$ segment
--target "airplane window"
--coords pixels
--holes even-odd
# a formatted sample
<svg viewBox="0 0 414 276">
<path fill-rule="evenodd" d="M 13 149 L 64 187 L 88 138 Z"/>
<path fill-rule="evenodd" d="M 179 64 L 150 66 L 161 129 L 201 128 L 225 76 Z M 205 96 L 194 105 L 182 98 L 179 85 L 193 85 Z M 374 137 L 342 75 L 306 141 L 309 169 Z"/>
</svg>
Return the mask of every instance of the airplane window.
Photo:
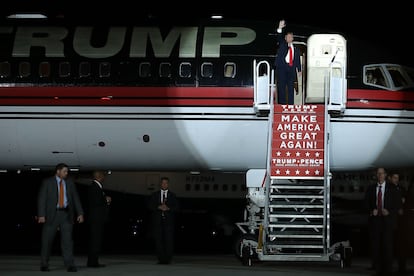
<svg viewBox="0 0 414 276">
<path fill-rule="evenodd" d="M 411 83 L 414 82 L 414 70 L 413 68 L 409 68 L 407 67 L 405 68 L 406 72 L 410 78 L 411 79 Z"/>
<path fill-rule="evenodd" d="M 79 77 L 89 77 L 91 73 L 91 67 L 89 62 L 81 62 L 79 65 Z"/>
<path fill-rule="evenodd" d="M 110 77 L 111 71 L 111 64 L 108 62 L 101 62 L 99 65 L 99 75 L 101 78 Z"/>
<path fill-rule="evenodd" d="M 185 186 L 185 190 L 188 191 L 192 190 L 191 189 L 191 184 L 186 184 Z"/>
<path fill-rule="evenodd" d="M 167 78 L 171 77 L 171 64 L 166 62 L 162 62 L 164 63 L 160 63 L 159 69 L 159 73 L 160 77 L 169 77 Z"/>
<path fill-rule="evenodd" d="M 1 62 L 0 65 L 0 77 L 3 78 L 7 78 L 10 76 L 10 72 L 11 70 L 10 71 L 11 66 L 10 68 L 10 63 L 8 62 Z"/>
<path fill-rule="evenodd" d="M 365 72 L 364 83 L 367 84 L 375 85 L 380 86 L 387 86 L 386 78 L 385 77 L 382 68 L 378 66 L 371 66 L 367 68 L 365 68 Z"/>
<path fill-rule="evenodd" d="M 403 76 L 399 69 L 400 68 L 387 68 L 391 76 L 394 83 L 394 86 L 397 87 L 405 86 L 409 83 L 408 82 Z"/>
<path fill-rule="evenodd" d="M 234 192 L 235 191 L 237 191 L 237 185 L 236 184 L 232 184 L 231 190 Z"/>
<path fill-rule="evenodd" d="M 236 67 L 235 63 L 231 62 L 227 62 L 224 66 L 224 77 L 229 78 L 234 78 L 236 73 Z"/>
<path fill-rule="evenodd" d="M 376 84 L 377 80 L 374 78 L 373 74 L 373 70 L 367 70 L 365 74 L 365 83 L 370 84 Z"/>
<path fill-rule="evenodd" d="M 204 184 L 204 191 L 209 191 L 210 187 L 210 185 L 208 184 Z"/>
<path fill-rule="evenodd" d="M 224 191 L 228 191 L 228 185 L 227 184 L 223 184 L 222 188 L 223 190 Z"/>
<path fill-rule="evenodd" d="M 242 191 L 246 191 L 247 189 L 245 184 L 241 184 L 240 187 L 241 192 Z"/>
<path fill-rule="evenodd" d="M 194 187 L 196 191 L 199 191 L 200 189 L 200 184 L 195 184 L 195 187 Z"/>
<path fill-rule="evenodd" d="M 29 62 L 20 62 L 19 65 L 19 76 L 22 77 L 26 77 L 30 76 L 31 70 L 31 66 Z"/>
<path fill-rule="evenodd" d="M 43 78 L 46 78 L 50 76 L 50 63 L 48 62 L 41 62 L 39 65 L 39 76 Z"/>
<path fill-rule="evenodd" d="M 148 62 L 141 62 L 139 66 L 139 77 L 144 78 L 151 77 L 151 64 Z"/>
<path fill-rule="evenodd" d="M 213 184 L 213 190 L 216 191 L 220 188 L 219 187 L 218 184 Z"/>
<path fill-rule="evenodd" d="M 201 76 L 205 78 L 212 78 L 213 76 L 213 64 L 210 62 L 204 62 L 201 66 Z"/>
<path fill-rule="evenodd" d="M 179 69 L 179 73 L 180 77 L 187 78 L 191 77 L 191 63 L 187 62 L 182 62 L 180 65 Z"/>
<path fill-rule="evenodd" d="M 70 63 L 68 62 L 61 62 L 59 65 L 59 76 L 62 77 L 66 77 L 70 76 L 71 70 Z"/>
</svg>

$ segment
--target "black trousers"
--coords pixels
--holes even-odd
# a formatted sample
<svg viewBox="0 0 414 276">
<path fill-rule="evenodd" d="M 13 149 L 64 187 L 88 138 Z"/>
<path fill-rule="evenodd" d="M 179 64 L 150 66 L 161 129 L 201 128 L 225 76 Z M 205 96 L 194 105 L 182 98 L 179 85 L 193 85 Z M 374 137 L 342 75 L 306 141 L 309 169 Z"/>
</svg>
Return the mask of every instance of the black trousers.
<svg viewBox="0 0 414 276">
<path fill-rule="evenodd" d="M 392 223 L 388 219 L 390 218 L 380 216 L 378 217 L 370 217 L 370 236 L 371 250 L 372 262 L 378 274 L 391 273 L 392 271 L 393 249 L 393 240 L 394 228 Z"/>
<path fill-rule="evenodd" d="M 154 233 L 155 242 L 156 248 L 156 252 L 158 259 L 160 263 L 170 263 L 172 259 L 174 247 L 174 227 L 172 223 L 162 218 L 160 224 L 156 226 Z"/>
<path fill-rule="evenodd" d="M 290 67 L 290 66 L 286 64 L 282 66 L 280 66 L 277 70 L 277 86 L 278 104 L 294 104 L 294 84 L 296 77 L 296 70 L 294 67 Z M 287 90 L 287 95 L 286 92 L 286 88 Z"/>
<path fill-rule="evenodd" d="M 90 222 L 89 223 L 89 234 L 88 253 L 88 257 L 87 264 L 90 265 L 95 265 L 99 263 L 99 256 L 101 252 L 102 248 L 103 241 L 104 235 L 104 229 L 105 223 L 100 221 L 92 221 Z"/>
</svg>

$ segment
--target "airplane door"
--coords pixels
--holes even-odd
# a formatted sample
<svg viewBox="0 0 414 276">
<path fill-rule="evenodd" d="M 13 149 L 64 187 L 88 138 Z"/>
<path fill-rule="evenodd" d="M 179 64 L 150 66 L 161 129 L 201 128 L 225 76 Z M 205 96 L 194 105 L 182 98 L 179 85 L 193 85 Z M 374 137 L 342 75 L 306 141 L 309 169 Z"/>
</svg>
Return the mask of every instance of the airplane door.
<svg viewBox="0 0 414 276">
<path fill-rule="evenodd" d="M 326 89 L 333 92 L 332 96 L 328 94 L 330 99 L 336 103 L 338 101 L 342 103 L 346 102 L 346 63 L 347 65 L 346 41 L 344 37 L 338 34 L 314 34 L 309 37 L 307 43 L 308 47 L 307 54 L 307 74 L 306 95 L 305 99 L 306 103 L 323 103 Z M 330 78 L 333 82 L 329 82 Z"/>
</svg>

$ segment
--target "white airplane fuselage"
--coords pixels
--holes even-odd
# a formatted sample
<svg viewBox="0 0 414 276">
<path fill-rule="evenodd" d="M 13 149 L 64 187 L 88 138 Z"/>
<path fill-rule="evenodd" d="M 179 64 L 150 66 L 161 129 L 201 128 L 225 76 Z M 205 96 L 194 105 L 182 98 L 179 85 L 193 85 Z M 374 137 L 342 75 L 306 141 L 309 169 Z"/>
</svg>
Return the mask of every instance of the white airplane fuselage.
<svg viewBox="0 0 414 276">
<path fill-rule="evenodd" d="M 2 137 L 0 141 L 0 168 L 9 170 L 40 169 L 51 169 L 59 162 L 66 162 L 71 167 L 86 170 L 97 168 L 112 170 L 134 170 L 207 171 L 242 172 L 253 169 L 266 167 L 268 121 L 266 117 L 256 117 L 253 108 L 231 107 L 61 107 L 11 107 L 1 107 L 0 129 Z M 356 171 L 369 169 L 379 165 L 387 167 L 409 167 L 414 165 L 414 150 L 412 142 L 414 111 L 348 109 L 343 117 L 331 118 L 330 142 L 330 166 L 332 171 Z"/>
</svg>

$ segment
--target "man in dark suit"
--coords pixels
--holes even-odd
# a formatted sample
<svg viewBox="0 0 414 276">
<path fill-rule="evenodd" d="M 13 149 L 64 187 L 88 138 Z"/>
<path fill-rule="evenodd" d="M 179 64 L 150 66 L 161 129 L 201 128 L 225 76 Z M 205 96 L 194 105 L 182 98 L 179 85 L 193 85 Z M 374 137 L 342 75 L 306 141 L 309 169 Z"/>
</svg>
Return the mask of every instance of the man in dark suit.
<svg viewBox="0 0 414 276">
<path fill-rule="evenodd" d="M 156 253 L 160 264 L 169 264 L 171 261 L 173 253 L 174 239 L 174 223 L 175 215 L 178 209 L 178 201 L 176 195 L 169 190 L 169 180 L 166 176 L 161 178 L 160 190 L 152 193 L 149 199 L 149 208 L 152 213 L 153 238 L 155 239 Z"/>
<path fill-rule="evenodd" d="M 402 274 L 406 273 L 406 264 L 407 252 L 409 248 L 407 246 L 407 227 L 405 218 L 404 213 L 404 205 L 407 191 L 399 182 L 400 177 L 398 172 L 391 172 L 389 175 L 389 181 L 396 189 L 399 193 L 401 197 L 401 209 L 398 210 L 396 227 L 394 231 L 394 251 L 397 258 L 398 268 L 398 272 Z"/>
<path fill-rule="evenodd" d="M 384 168 L 380 167 L 376 172 L 377 179 L 376 183 L 370 185 L 366 191 L 365 198 L 366 209 L 369 216 L 369 232 L 370 236 L 372 264 L 374 265 L 377 275 L 389 275 L 392 271 L 393 247 L 393 233 L 395 229 L 398 211 L 401 207 L 401 196 L 395 187 L 391 184 L 386 182 L 386 172 Z"/>
<path fill-rule="evenodd" d="M 89 225 L 89 238 L 88 253 L 87 266 L 97 268 L 106 266 L 99 263 L 99 255 L 101 251 L 104 235 L 104 231 L 105 225 L 109 219 L 109 207 L 111 203 L 111 197 L 106 195 L 103 189 L 103 184 L 105 177 L 105 172 L 101 171 L 95 171 L 93 174 L 93 180 L 88 189 L 88 212 L 87 221 Z"/>
<path fill-rule="evenodd" d="M 286 25 L 284 20 L 281 20 L 277 29 L 277 36 L 278 48 L 275 60 L 275 66 L 277 77 L 277 86 L 278 104 L 294 104 L 294 83 L 298 72 L 300 74 L 302 70 L 300 58 L 300 52 L 299 48 L 295 47 L 293 44 L 294 37 L 292 32 L 284 33 L 283 29 L 284 29 Z M 288 93 L 286 95 L 286 88 Z"/>
<path fill-rule="evenodd" d="M 61 241 L 61 248 L 65 266 L 69 272 L 77 272 L 73 255 L 73 241 L 72 237 L 73 225 L 75 216 L 78 223 L 84 222 L 83 211 L 80 199 L 75 185 L 71 180 L 67 178 L 68 172 L 68 166 L 62 162 L 55 167 L 55 175 L 44 180 L 41 185 L 38 196 L 38 223 L 43 224 L 42 230 L 41 251 L 41 271 L 49 271 L 49 258 L 51 253 L 53 242 L 57 231 L 59 228 Z"/>
</svg>

